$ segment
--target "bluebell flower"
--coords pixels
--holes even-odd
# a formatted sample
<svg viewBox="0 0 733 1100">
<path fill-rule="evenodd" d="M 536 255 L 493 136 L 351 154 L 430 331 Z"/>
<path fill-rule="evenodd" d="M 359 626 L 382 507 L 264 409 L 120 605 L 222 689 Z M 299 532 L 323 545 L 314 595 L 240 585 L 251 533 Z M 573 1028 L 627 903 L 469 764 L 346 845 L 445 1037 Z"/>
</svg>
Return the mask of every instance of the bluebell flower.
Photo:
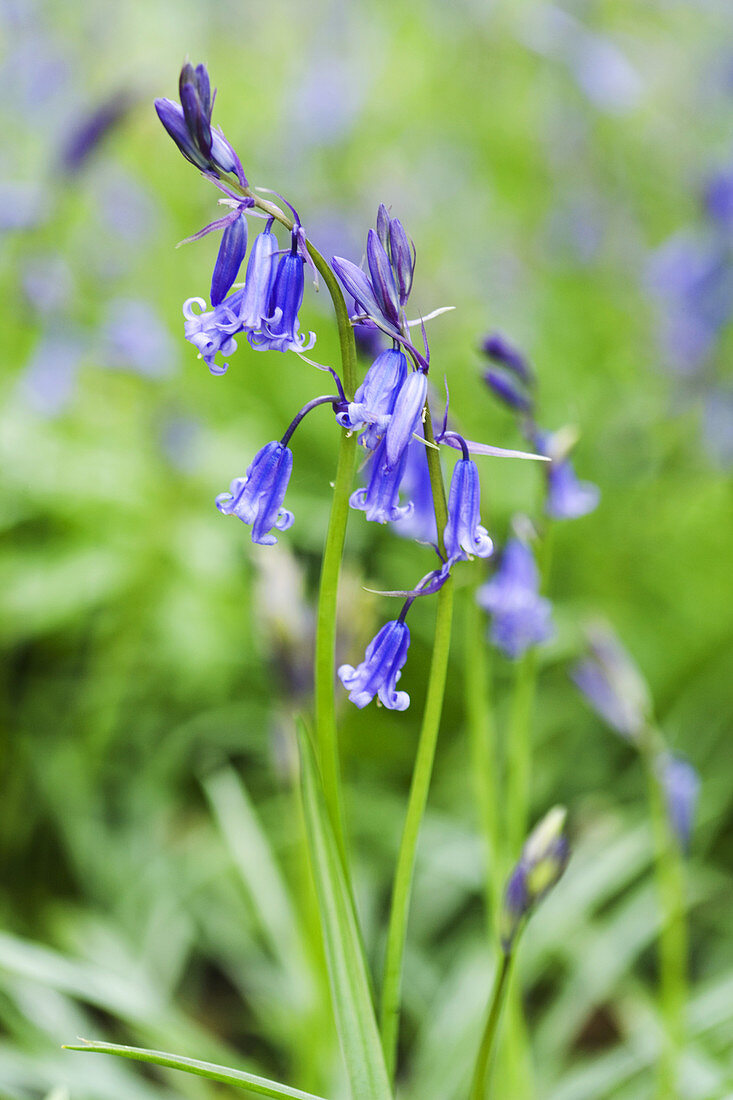
<svg viewBox="0 0 733 1100">
<path fill-rule="evenodd" d="M 409 367 L 404 353 L 396 349 L 389 349 L 380 353 L 369 368 L 363 381 L 356 391 L 353 402 L 349 403 L 346 411 L 338 414 L 337 419 L 342 426 L 352 431 L 364 426 L 365 430 L 360 435 L 359 442 L 369 450 L 374 450 L 384 435 L 394 409 L 398 394 L 406 379 Z"/>
<path fill-rule="evenodd" d="M 685 851 L 689 848 L 692 829 L 700 787 L 700 779 L 696 770 L 688 760 L 663 751 L 657 759 L 658 776 L 664 791 L 669 822 L 681 848 Z"/>
<path fill-rule="evenodd" d="M 545 504 L 545 512 L 554 519 L 568 519 L 579 518 L 594 511 L 600 501 L 600 491 L 594 483 L 578 481 L 574 468 L 565 448 L 558 444 L 558 433 L 547 433 L 537 431 L 535 435 L 535 443 L 538 453 L 548 456 L 551 460 L 547 467 L 547 494 Z"/>
<path fill-rule="evenodd" d="M 358 308 L 363 316 L 373 319 L 380 328 L 392 335 L 399 336 L 399 330 L 390 320 L 383 315 L 373 287 L 369 278 L 357 265 L 342 257 L 334 256 L 332 260 L 332 266 L 347 292 L 353 297 Z"/>
<path fill-rule="evenodd" d="M 474 554 L 480 557 L 487 557 L 493 552 L 493 543 L 486 530 L 480 523 L 480 484 L 478 470 L 475 463 L 466 456 L 455 464 L 451 481 L 448 504 L 448 520 L 444 533 L 445 550 L 449 561 L 470 560 Z"/>
<path fill-rule="evenodd" d="M 566 813 L 565 807 L 557 806 L 548 812 L 531 833 L 523 846 L 520 858 L 507 883 L 501 917 L 502 945 L 505 952 L 510 952 L 519 926 L 535 907 L 555 885 L 563 874 L 569 859 L 569 845 L 564 832 Z"/>
<path fill-rule="evenodd" d="M 237 277 L 247 249 L 247 218 L 242 212 L 224 229 L 212 277 L 210 300 L 213 307 L 219 305 L 230 291 Z"/>
<path fill-rule="evenodd" d="M 596 625 L 588 630 L 589 656 L 577 663 L 571 670 L 571 677 L 593 708 L 612 728 L 626 739 L 637 742 L 647 724 L 651 713 L 651 703 L 649 690 L 638 668 L 615 636 L 608 628 Z"/>
<path fill-rule="evenodd" d="M 291 250 L 280 258 L 272 284 L 268 304 L 268 315 L 260 329 L 249 336 L 251 346 L 258 350 L 269 350 L 302 352 L 310 349 L 315 342 L 315 334 L 311 332 L 309 337 L 299 333 L 298 312 L 302 303 L 304 291 L 304 260 L 298 249 L 298 238 L 294 230 Z"/>
<path fill-rule="evenodd" d="M 239 290 L 225 299 L 212 310 L 207 311 L 205 302 L 202 298 L 194 297 L 187 299 L 183 307 L 185 321 L 184 330 L 185 338 L 197 348 L 200 356 L 207 364 L 212 374 L 220 375 L 226 372 L 228 363 L 218 364 L 214 358 L 220 352 L 225 356 L 230 355 L 238 348 L 233 336 L 243 328 L 240 316 L 243 292 Z M 194 310 L 194 306 L 198 306 L 198 311 Z"/>
<path fill-rule="evenodd" d="M 167 98 L 155 99 L 155 107 L 161 122 L 183 155 L 200 170 L 218 175 L 220 171 L 235 172 L 242 186 L 247 187 L 247 181 L 238 158 L 232 147 L 222 133 L 210 127 L 213 104 L 208 73 L 204 65 L 193 66 L 188 63 L 181 70 L 179 81 L 180 105 Z"/>
<path fill-rule="evenodd" d="M 256 237 L 248 261 L 243 292 L 241 302 L 240 321 L 243 329 L 254 332 L 262 328 L 268 317 L 269 302 L 276 271 L 275 257 L 278 250 L 277 236 L 268 227 Z"/>
<path fill-rule="evenodd" d="M 386 439 L 384 439 L 372 454 L 369 466 L 369 479 L 367 487 L 355 491 L 350 498 L 350 506 L 365 513 L 368 521 L 382 523 L 397 520 L 413 511 L 411 502 L 400 507 L 399 500 L 399 491 L 407 460 L 407 447 L 402 452 L 395 465 L 388 464 L 386 456 Z"/>
<path fill-rule="evenodd" d="M 566 458 L 560 461 L 550 462 L 547 474 L 547 495 L 545 507 L 547 514 L 556 519 L 569 519 L 581 517 L 594 511 L 600 501 L 600 490 L 594 483 L 578 481 L 570 458 Z"/>
<path fill-rule="evenodd" d="M 408 375 L 397 396 L 393 412 L 385 433 L 385 460 L 391 466 L 396 465 L 422 420 L 423 412 L 427 396 L 427 375 L 421 371 L 413 371 Z"/>
<path fill-rule="evenodd" d="M 494 577 L 477 591 L 476 597 L 479 604 L 492 614 L 491 639 L 508 657 L 515 658 L 521 656 L 529 647 L 547 640 L 553 633 L 550 602 L 539 595 L 539 573 L 530 547 L 518 538 L 511 538 L 504 549 L 499 568 Z"/>
<path fill-rule="evenodd" d="M 216 506 L 223 515 L 235 515 L 245 523 L 252 526 L 252 542 L 263 545 L 274 545 L 278 540 L 270 533 L 273 528 L 283 532 L 293 524 L 293 513 L 282 507 L 293 464 L 292 452 L 279 441 L 272 441 L 260 450 L 247 470 L 246 476 L 232 480 L 229 492 L 216 497 Z"/>
<path fill-rule="evenodd" d="M 437 541 L 437 531 L 434 504 L 426 448 L 418 439 L 412 438 L 406 449 L 407 457 L 400 489 L 413 507 L 408 513 L 391 522 L 396 533 L 402 537 L 435 545 Z"/>
<path fill-rule="evenodd" d="M 401 678 L 401 670 L 405 663 L 410 642 L 410 630 L 402 620 L 393 620 L 384 625 L 367 647 L 364 659 L 356 668 L 345 664 L 338 668 L 338 676 L 349 694 L 349 699 L 360 709 L 364 707 L 377 695 L 380 702 L 389 709 L 404 711 L 409 705 L 409 696 L 405 691 L 396 691 L 396 682 Z"/>
<path fill-rule="evenodd" d="M 525 383 L 530 385 L 534 380 L 533 373 L 526 358 L 523 353 L 504 336 L 500 333 L 494 332 L 485 337 L 480 349 L 491 359 L 500 366 L 510 371 Z"/>
</svg>

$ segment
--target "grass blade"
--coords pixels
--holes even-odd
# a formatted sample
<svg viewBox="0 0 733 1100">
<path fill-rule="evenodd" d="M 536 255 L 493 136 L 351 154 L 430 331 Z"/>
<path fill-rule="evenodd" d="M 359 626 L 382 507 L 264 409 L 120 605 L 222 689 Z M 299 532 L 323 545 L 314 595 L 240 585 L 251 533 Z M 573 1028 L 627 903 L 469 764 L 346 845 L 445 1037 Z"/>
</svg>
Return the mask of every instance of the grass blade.
<svg viewBox="0 0 733 1100">
<path fill-rule="evenodd" d="M 320 913 L 336 1023 L 349 1078 L 353 1100 L 391 1100 L 391 1093 L 369 986 L 368 973 L 351 897 L 347 886 L 339 852 L 323 794 L 311 744 L 303 725 L 299 722 L 303 802 L 306 830 Z"/>
<path fill-rule="evenodd" d="M 223 1066 L 158 1051 L 101 1042 L 90 1042 L 83 1040 L 81 1045 L 65 1045 L 63 1049 L 74 1051 L 109 1054 L 142 1062 L 180 1070 L 187 1073 L 235 1086 L 263 1096 L 293 1100 L 324 1100 L 321 1097 L 257 1076 Z"/>
</svg>

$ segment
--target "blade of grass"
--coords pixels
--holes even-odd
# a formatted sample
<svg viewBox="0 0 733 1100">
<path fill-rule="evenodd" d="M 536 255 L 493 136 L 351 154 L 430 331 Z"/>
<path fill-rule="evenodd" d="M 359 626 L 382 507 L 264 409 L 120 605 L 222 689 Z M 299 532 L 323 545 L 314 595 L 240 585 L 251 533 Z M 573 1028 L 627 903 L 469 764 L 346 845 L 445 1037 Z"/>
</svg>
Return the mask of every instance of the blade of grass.
<svg viewBox="0 0 733 1100">
<path fill-rule="evenodd" d="M 303 808 L 311 863 L 317 894 L 336 1024 L 354 1100 L 391 1100 L 391 1093 L 372 1001 L 367 968 L 356 918 L 330 816 L 327 809 L 312 747 L 303 723 L 299 721 L 299 740 L 301 759 Z"/>
<path fill-rule="evenodd" d="M 275 1098 L 288 1098 L 288 1100 L 323 1100 L 323 1098 L 264 1078 L 223 1066 L 158 1051 L 101 1042 L 90 1042 L 83 1039 L 81 1045 L 64 1045 L 63 1049 L 74 1051 L 109 1054 L 167 1068 L 177 1069 L 187 1073 L 241 1088 L 252 1093 Z"/>
</svg>

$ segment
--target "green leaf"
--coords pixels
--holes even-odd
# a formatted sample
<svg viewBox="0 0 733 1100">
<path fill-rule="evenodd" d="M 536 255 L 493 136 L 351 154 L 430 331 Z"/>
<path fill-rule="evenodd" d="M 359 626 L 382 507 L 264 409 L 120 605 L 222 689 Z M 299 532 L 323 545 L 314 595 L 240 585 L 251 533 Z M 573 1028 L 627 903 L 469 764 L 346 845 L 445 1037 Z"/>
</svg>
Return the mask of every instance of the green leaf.
<svg viewBox="0 0 733 1100">
<path fill-rule="evenodd" d="M 303 802 L 306 830 L 321 919 L 326 959 L 329 973 L 336 1024 L 347 1069 L 353 1100 L 391 1100 L 391 1092 L 370 991 L 368 973 L 353 905 L 324 798 L 311 743 L 303 725 L 299 722 Z"/>
<path fill-rule="evenodd" d="M 277 1098 L 289 1098 L 289 1100 L 322 1100 L 324 1098 L 241 1071 L 218 1065 L 158 1051 L 101 1042 L 89 1042 L 82 1039 L 82 1045 L 65 1045 L 63 1049 L 82 1052 L 103 1053 L 175 1069 L 212 1080 L 236 1086 L 252 1093 Z"/>
</svg>

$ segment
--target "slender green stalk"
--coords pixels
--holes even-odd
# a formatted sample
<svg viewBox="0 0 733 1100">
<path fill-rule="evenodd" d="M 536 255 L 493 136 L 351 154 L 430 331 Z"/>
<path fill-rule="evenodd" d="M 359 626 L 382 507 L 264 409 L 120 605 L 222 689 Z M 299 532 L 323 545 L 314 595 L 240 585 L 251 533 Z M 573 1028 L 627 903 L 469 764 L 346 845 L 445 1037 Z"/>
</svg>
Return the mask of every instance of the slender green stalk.
<svg viewBox="0 0 733 1100">
<path fill-rule="evenodd" d="M 449 579 L 438 594 L 434 643 L 424 712 L 409 795 L 405 821 L 394 879 L 383 977 L 380 1024 L 384 1054 L 390 1079 L 394 1077 L 399 1026 L 402 971 L 417 842 L 430 784 L 444 697 L 450 643 L 453 602 L 453 581 Z M 444 550 L 442 536 L 447 520 L 447 508 L 438 451 L 428 447 L 427 451 L 440 549 Z M 430 442 L 435 442 L 428 409 L 425 425 L 425 437 Z"/>
<path fill-rule="evenodd" d="M 531 720 L 536 684 L 536 648 L 531 646 L 517 663 L 506 747 L 506 778 L 507 804 L 505 870 L 515 861 L 527 832 L 531 775 Z"/>
<path fill-rule="evenodd" d="M 340 777 L 335 699 L 335 654 L 338 587 L 349 509 L 349 500 L 356 459 L 356 436 L 342 431 L 331 510 L 322 561 L 317 608 L 314 672 L 315 700 L 315 724 L 318 758 L 326 804 L 332 823 L 342 861 L 347 866 Z M 347 397 L 351 397 L 356 387 L 356 350 L 353 332 L 344 298 L 335 275 L 313 244 L 307 241 L 308 251 L 331 296 L 337 321 L 342 367 L 341 380 Z M 257 207 L 275 218 L 288 229 L 292 229 L 294 222 L 277 205 L 248 190 Z"/>
<path fill-rule="evenodd" d="M 502 954 L 502 959 L 495 977 L 486 1020 L 476 1062 L 468 1100 L 484 1100 L 488 1084 L 489 1071 L 503 1005 L 505 1000 L 514 953 Z"/>
<path fill-rule="evenodd" d="M 464 666 L 469 752 L 481 835 L 484 843 L 486 864 L 485 889 L 486 918 L 490 939 L 499 937 L 499 916 L 503 873 L 500 852 L 500 824 L 498 815 L 500 783 L 497 734 L 491 702 L 491 651 L 486 642 L 484 617 L 476 601 L 476 588 L 470 585 L 465 591 L 464 626 Z"/>
<path fill-rule="evenodd" d="M 654 729 L 648 729 L 640 738 L 640 749 L 645 769 L 655 856 L 655 874 L 660 907 L 659 953 L 659 1007 L 665 1033 L 663 1048 L 659 1059 L 656 1092 L 657 1100 L 675 1100 L 678 1095 L 678 1066 L 685 1039 L 685 1008 L 687 1000 L 687 969 L 688 945 L 685 912 L 685 887 L 682 854 L 669 822 L 662 788 L 656 765 L 661 737 Z"/>
<path fill-rule="evenodd" d="M 332 822 L 340 854 L 346 867 L 346 851 L 341 794 L 340 769 L 335 709 L 335 652 L 338 585 L 349 509 L 349 498 L 356 458 L 356 435 L 348 436 L 344 433 L 341 439 L 332 505 L 321 568 L 316 625 L 315 662 L 315 723 L 319 761 L 326 805 Z"/>
<path fill-rule="evenodd" d="M 503 862 L 503 874 L 507 876 L 517 858 L 528 831 L 532 772 L 532 719 L 537 679 L 537 652 L 534 646 L 526 651 L 516 667 L 507 740 L 505 744 L 507 808 L 505 827 Z M 507 1074 L 512 1083 L 512 1094 L 516 1099 L 533 1094 L 532 1069 L 519 980 L 520 975 L 515 975 L 509 992 L 508 1031 L 505 1060 Z M 548 521 L 541 534 L 537 553 L 541 592 L 547 592 L 553 545 L 553 525 Z"/>
</svg>

